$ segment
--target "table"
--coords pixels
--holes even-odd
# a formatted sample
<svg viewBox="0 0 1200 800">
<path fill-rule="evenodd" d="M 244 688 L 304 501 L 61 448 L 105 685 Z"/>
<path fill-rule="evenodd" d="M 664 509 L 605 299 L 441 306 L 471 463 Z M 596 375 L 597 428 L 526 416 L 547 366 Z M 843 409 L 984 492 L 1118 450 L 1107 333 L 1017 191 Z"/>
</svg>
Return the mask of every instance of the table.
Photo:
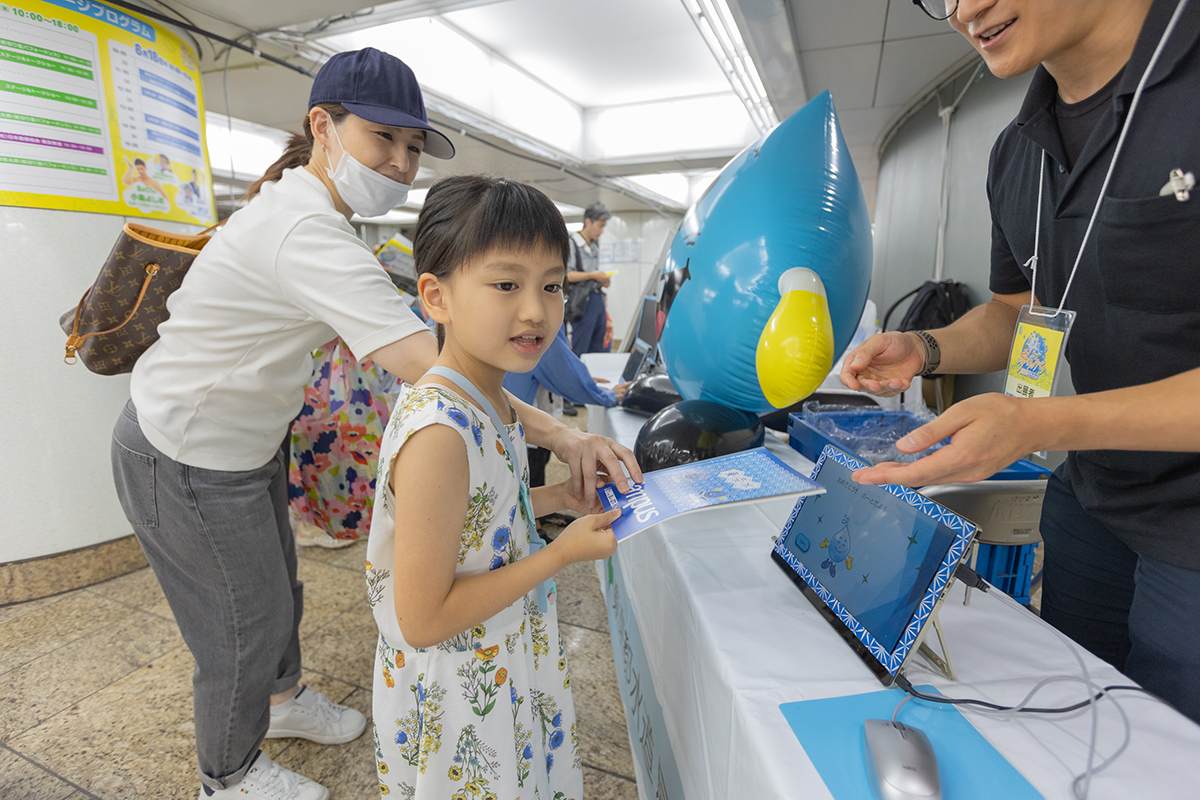
<svg viewBox="0 0 1200 800">
<path fill-rule="evenodd" d="M 832 797 L 778 708 L 781 703 L 878 691 L 883 688 L 768 556 L 793 502 L 769 501 L 725 509 L 717 508 L 666 521 L 622 544 L 613 560 L 611 584 L 607 563 L 598 561 L 598 573 L 613 617 L 613 586 L 632 619 L 612 620 L 618 678 L 638 678 L 639 704 L 652 708 L 627 715 L 639 774 L 640 796 L 713 800 Z M 972 593 L 970 606 L 963 606 L 963 585 L 957 584 L 939 613 L 959 682 L 950 682 L 918 659 L 908 673 L 914 684 L 932 684 L 945 695 L 1013 704 L 1045 676 L 1079 674 L 1078 664 L 1059 637 L 1040 619 L 989 594 Z M 1142 694 L 1125 692 L 1117 695 L 1133 726 L 1128 749 L 1113 765 L 1092 779 L 1089 799 L 1139 797 L 1180 798 L 1200 796 L 1200 727 L 1170 708 Z M 1090 711 L 1061 715 L 1024 715 L 1012 722 L 967 711 L 966 718 L 1044 797 L 1070 799 L 1070 782 L 1086 765 L 1091 724 Z M 589 407 L 589 429 L 631 446 L 645 418 L 625 410 Z M 1125 731 L 1113 704 L 1100 702 L 1098 755 L 1107 756 L 1119 746 Z M 1068 705 L 1083 697 L 1080 684 L 1049 685 L 1037 698 L 1042 706 Z M 1093 680 L 1100 685 L 1132 683 L 1124 675 L 1080 648 Z M 584 359 L 596 377 L 615 378 L 624 362 L 624 355 L 591 355 Z M 641 738 L 645 731 L 669 738 L 669 750 L 646 775 L 645 759 L 654 755 Z M 804 472 L 812 463 L 767 434 L 770 451 Z M 638 672 L 636 647 L 643 648 L 643 677 Z M 636 646 L 617 639 L 621 627 Z M 677 786 L 671 787 L 671 769 L 677 770 Z"/>
</svg>

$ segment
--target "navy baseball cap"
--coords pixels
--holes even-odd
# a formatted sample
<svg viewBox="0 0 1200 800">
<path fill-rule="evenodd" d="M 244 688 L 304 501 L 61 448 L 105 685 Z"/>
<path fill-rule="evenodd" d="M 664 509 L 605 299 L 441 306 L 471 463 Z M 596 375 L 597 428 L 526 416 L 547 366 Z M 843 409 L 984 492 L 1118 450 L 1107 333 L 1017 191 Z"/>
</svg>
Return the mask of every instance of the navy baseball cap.
<svg viewBox="0 0 1200 800">
<path fill-rule="evenodd" d="M 455 148 L 448 138 L 429 124 L 420 87 L 412 70 L 400 59 L 371 47 L 335 54 L 323 65 L 315 79 L 310 93 L 309 107 L 322 103 L 338 103 L 352 113 L 369 121 L 384 125 L 425 130 L 427 134 L 424 152 L 436 158 L 448 159 L 454 156 Z"/>
</svg>

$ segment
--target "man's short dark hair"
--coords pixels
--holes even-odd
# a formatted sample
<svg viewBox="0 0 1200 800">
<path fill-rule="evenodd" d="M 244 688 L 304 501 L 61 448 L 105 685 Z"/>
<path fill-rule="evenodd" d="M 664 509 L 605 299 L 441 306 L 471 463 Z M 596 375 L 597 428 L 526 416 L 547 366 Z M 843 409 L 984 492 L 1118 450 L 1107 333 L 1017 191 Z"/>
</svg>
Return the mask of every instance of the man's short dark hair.
<svg viewBox="0 0 1200 800">
<path fill-rule="evenodd" d="M 599 222 L 608 220 L 612 215 L 608 208 L 601 201 L 595 201 L 588 205 L 584 212 L 584 221 L 589 220 Z"/>
</svg>

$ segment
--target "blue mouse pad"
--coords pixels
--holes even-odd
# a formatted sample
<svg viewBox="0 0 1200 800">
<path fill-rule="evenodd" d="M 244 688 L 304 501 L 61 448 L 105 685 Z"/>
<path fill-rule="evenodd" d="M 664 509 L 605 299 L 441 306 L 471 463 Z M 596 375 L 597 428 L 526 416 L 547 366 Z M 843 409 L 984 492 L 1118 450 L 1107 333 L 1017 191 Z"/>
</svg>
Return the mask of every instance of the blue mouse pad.
<svg viewBox="0 0 1200 800">
<path fill-rule="evenodd" d="M 835 800 L 865 800 L 874 797 L 868 775 L 862 723 L 867 719 L 890 719 L 895 708 L 905 695 L 900 689 L 891 689 L 850 696 L 781 704 L 780 710 Z M 953 706 L 930 703 L 913 699 L 904 705 L 898 716 L 899 721 L 922 730 L 930 740 L 938 762 L 943 800 L 971 799 L 1022 800 L 1043 797 L 1026 780 Z M 932 686 L 919 686 L 919 690 L 927 694 L 938 694 Z"/>
</svg>

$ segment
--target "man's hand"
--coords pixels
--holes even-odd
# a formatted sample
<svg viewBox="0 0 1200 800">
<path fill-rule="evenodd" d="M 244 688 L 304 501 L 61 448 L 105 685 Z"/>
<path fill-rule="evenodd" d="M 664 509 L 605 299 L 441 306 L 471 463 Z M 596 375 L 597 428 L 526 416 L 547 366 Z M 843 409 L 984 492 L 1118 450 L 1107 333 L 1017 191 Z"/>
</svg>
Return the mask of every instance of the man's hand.
<svg viewBox="0 0 1200 800">
<path fill-rule="evenodd" d="M 850 389 L 884 397 L 890 397 L 907 390 L 912 380 L 924 367 L 925 352 L 923 346 L 915 335 L 901 332 L 888 332 L 870 337 L 845 358 L 840 378 L 844 385 Z"/>
<path fill-rule="evenodd" d="M 911 433 L 896 443 L 897 449 L 905 453 L 917 453 L 950 436 L 951 443 L 924 458 L 909 464 L 889 462 L 856 471 L 852 476 L 856 482 L 869 485 L 892 484 L 923 486 L 984 480 L 1041 446 L 1038 430 L 1040 400 L 1029 400 L 992 393 L 969 398 L 952 406 L 938 418 Z"/>
<path fill-rule="evenodd" d="M 571 478 L 564 492 L 571 497 L 565 501 L 566 506 L 581 511 L 593 511 L 600 508 L 599 500 L 596 494 L 598 472 L 609 475 L 622 493 L 629 491 L 629 483 L 625 476 L 625 468 L 634 482 L 642 483 L 643 477 L 632 451 L 612 439 L 594 434 L 588 434 L 569 427 L 563 426 L 553 440 L 550 450 L 571 469 Z"/>
</svg>

